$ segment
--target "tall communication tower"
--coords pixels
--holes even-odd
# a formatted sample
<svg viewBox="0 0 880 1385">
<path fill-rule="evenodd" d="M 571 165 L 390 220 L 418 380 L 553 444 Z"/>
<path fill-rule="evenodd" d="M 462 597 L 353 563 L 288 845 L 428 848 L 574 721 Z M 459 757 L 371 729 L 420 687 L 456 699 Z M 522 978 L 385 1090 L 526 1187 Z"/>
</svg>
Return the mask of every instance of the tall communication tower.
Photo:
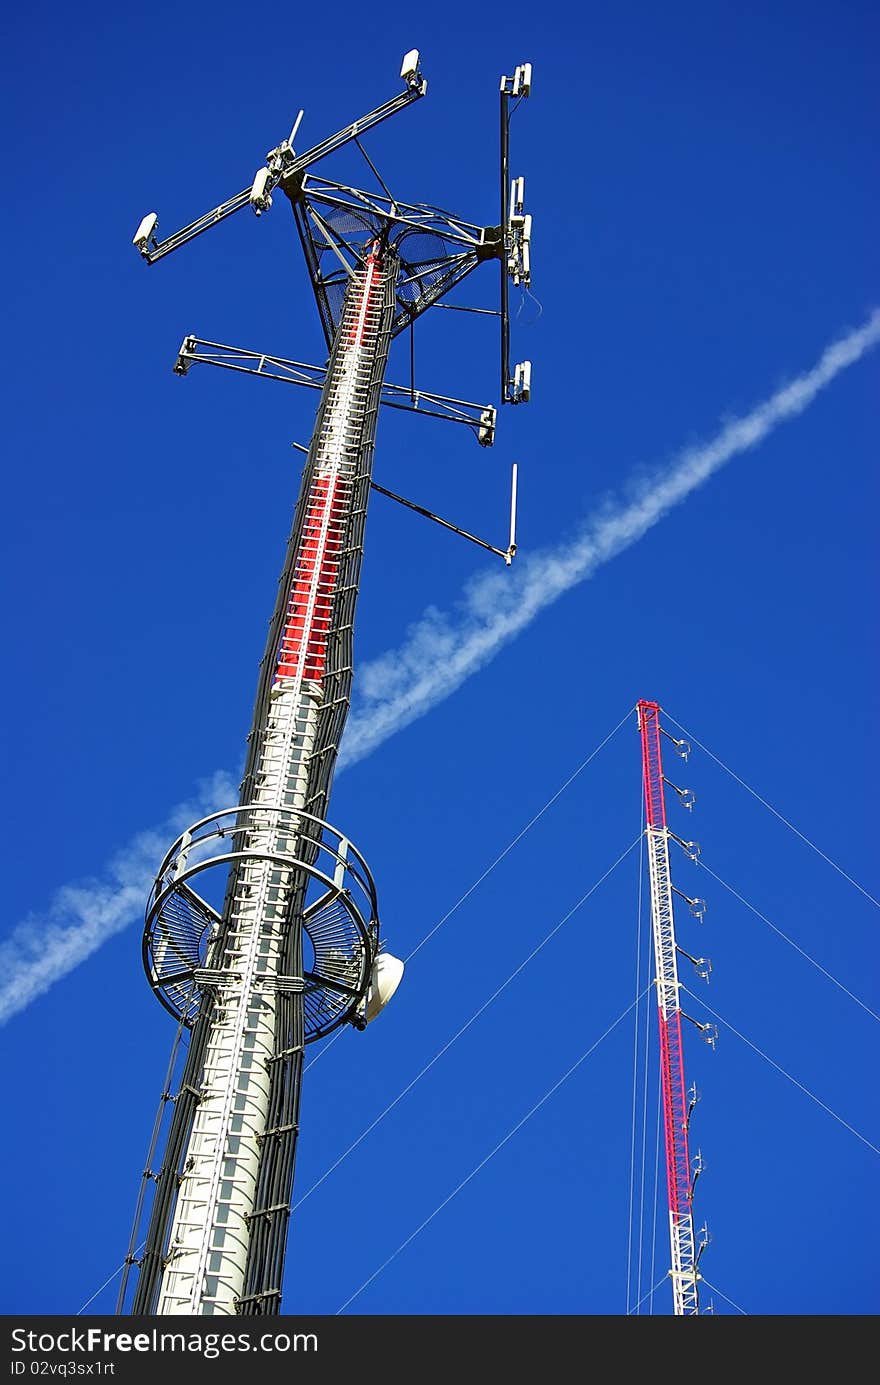
<svg viewBox="0 0 880 1385">
<path fill-rule="evenodd" d="M 151 264 L 248 206 L 259 216 L 270 208 L 276 189 L 291 203 L 329 353 L 321 367 L 186 336 L 174 368 L 181 375 L 200 362 L 316 388 L 320 398 L 259 679 L 239 804 L 196 822 L 173 843 L 160 867 L 147 907 L 142 956 L 151 986 L 178 1023 L 179 1070 L 173 1055 L 143 1182 L 117 1311 L 139 1314 L 257 1315 L 279 1313 L 298 1135 L 304 1046 L 348 1022 L 361 1030 L 378 1014 L 400 982 L 404 964 L 383 950 L 374 881 L 361 854 L 325 817 L 352 685 L 354 621 L 370 490 L 378 489 L 502 558 L 509 565 L 515 553 L 516 467 L 513 472 L 509 544 L 500 548 L 376 485 L 371 472 L 378 413 L 382 404 L 466 425 L 484 447 L 495 440 L 496 409 L 385 381 L 390 342 L 485 261 L 500 261 L 501 307 L 463 310 L 497 314 L 501 331 L 501 403 L 523 403 L 530 397 L 530 362 L 509 369 L 508 281 L 529 285 L 531 217 L 524 212 L 522 178 L 508 186 L 508 129 L 512 106 L 530 94 L 530 64 L 501 79 L 501 212 L 498 225 L 483 228 L 433 206 L 400 202 L 391 195 L 359 140 L 365 132 L 426 94 L 417 50 L 402 59 L 403 92 L 301 155 L 293 151 L 302 111 L 288 138 L 271 151 L 249 187 L 166 239 L 158 240 L 155 212 L 142 220 L 133 243 Z M 352 142 L 361 151 L 381 191 L 362 191 L 307 172 L 319 160 Z M 127 1286 L 133 1264 L 140 1271 L 130 1300 Z M 149 1206 L 149 1220 L 142 1251 L 140 1226 Z"/>
<path fill-rule="evenodd" d="M 696 843 L 683 841 L 667 826 L 664 786 L 672 788 L 686 808 L 693 807 L 693 792 L 674 785 L 663 773 L 661 735 L 670 735 L 661 726 L 659 704 L 642 700 L 636 705 L 641 740 L 646 823 L 645 832 L 648 861 L 660 1046 L 660 1072 L 669 1214 L 673 1308 L 674 1315 L 699 1315 L 699 1262 L 709 1238 L 705 1226 L 697 1247 L 693 1219 L 693 1192 L 703 1167 L 699 1152 L 692 1167 L 688 1145 L 689 1123 L 697 1098 L 696 1087 L 686 1090 L 681 1020 L 687 1018 L 680 1006 L 678 956 L 683 954 L 703 977 L 708 978 L 710 962 L 687 954 L 676 942 L 673 895 L 678 893 L 698 919 L 705 913 L 705 901 L 684 895 L 672 885 L 669 858 L 669 838 L 676 840 L 693 860 L 700 852 Z M 716 1026 L 691 1020 L 713 1047 L 717 1036 Z M 686 758 L 689 748 L 685 742 L 670 737 L 677 752 Z"/>
</svg>

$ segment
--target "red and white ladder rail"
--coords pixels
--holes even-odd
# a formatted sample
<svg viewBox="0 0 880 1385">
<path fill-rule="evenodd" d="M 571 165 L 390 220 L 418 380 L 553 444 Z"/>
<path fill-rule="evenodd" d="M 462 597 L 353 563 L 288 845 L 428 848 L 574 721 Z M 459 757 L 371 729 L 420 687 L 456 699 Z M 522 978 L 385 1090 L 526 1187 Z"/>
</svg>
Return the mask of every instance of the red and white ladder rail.
<svg viewBox="0 0 880 1385">
<path fill-rule="evenodd" d="M 314 463 L 266 721 L 259 733 L 261 742 L 245 849 L 264 856 L 242 864 L 227 910 L 224 949 L 210 961 L 221 974 L 206 1048 L 203 1085 L 184 1162 L 156 1313 L 160 1314 L 234 1315 L 243 1292 L 262 1138 L 267 1127 L 270 1088 L 269 1063 L 275 1051 L 275 1005 L 285 923 L 297 872 L 265 857 L 296 854 L 295 819 L 286 816 L 282 830 L 276 811 L 305 808 L 339 568 L 346 536 L 382 313 L 384 271 L 375 251 L 351 280 L 338 332 L 340 342 L 327 383 L 319 436 L 313 442 Z"/>
<path fill-rule="evenodd" d="M 660 1039 L 661 1084 L 668 1197 L 674 1315 L 699 1314 L 698 1279 L 693 1218 L 691 1171 L 688 1144 L 688 1107 L 685 1084 L 678 971 L 668 844 L 661 749 L 660 708 L 657 703 L 640 701 L 637 706 L 641 739 L 646 817 L 646 834 Z"/>
</svg>

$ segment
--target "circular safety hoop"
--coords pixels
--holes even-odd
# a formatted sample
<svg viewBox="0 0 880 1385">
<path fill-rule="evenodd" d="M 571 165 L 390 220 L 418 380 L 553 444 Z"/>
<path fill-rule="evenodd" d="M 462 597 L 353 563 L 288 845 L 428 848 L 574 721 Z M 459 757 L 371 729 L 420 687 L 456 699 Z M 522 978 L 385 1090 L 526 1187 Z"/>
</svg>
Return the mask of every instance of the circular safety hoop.
<svg viewBox="0 0 880 1385">
<path fill-rule="evenodd" d="M 374 880 L 362 856 L 338 830 L 317 817 L 291 809 L 270 809 L 254 803 L 216 812 L 194 824 L 178 837 L 164 858 L 148 900 L 143 941 L 143 961 L 149 983 L 166 1009 L 189 1026 L 195 1021 L 204 992 L 230 976 L 226 945 L 238 902 L 259 890 L 281 933 L 302 922 L 302 978 L 259 971 L 255 984 L 266 990 L 302 992 L 306 1043 L 320 1038 L 349 1019 L 358 1023 L 378 948 L 378 913 Z M 288 917 L 278 919 L 279 900 L 289 901 Z"/>
</svg>

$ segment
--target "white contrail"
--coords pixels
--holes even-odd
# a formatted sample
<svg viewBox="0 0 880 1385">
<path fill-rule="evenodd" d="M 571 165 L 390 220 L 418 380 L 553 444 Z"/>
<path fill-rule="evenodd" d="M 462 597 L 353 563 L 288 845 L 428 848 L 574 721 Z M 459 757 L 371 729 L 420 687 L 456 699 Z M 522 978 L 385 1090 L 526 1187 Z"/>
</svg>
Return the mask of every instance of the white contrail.
<svg viewBox="0 0 880 1385">
<path fill-rule="evenodd" d="M 687 449 L 653 479 L 641 481 L 628 497 L 607 502 L 587 520 L 573 539 L 553 549 L 521 560 L 511 572 L 483 577 L 470 584 L 450 616 L 431 607 L 409 631 L 403 644 L 358 669 L 356 704 L 346 730 L 339 770 L 367 756 L 389 737 L 424 714 L 449 695 L 537 617 L 541 610 L 637 540 L 669 511 L 731 459 L 761 442 L 780 423 L 801 413 L 833 379 L 880 341 L 880 310 L 875 310 L 864 325 L 829 345 L 816 365 L 742 418 L 728 422 L 710 442 Z M 0 946 L 0 1025 L 26 1006 L 98 948 L 103 941 L 140 917 L 158 864 L 174 835 L 198 816 L 236 802 L 239 794 L 229 775 L 219 773 L 200 790 L 200 803 L 178 806 L 162 828 L 140 834 L 111 861 L 102 880 L 78 882 L 58 889 L 47 910 L 20 923 Z"/>
<path fill-rule="evenodd" d="M 109 861 L 102 879 L 85 879 L 58 888 L 45 912 L 25 918 L 0 945 L 0 1024 L 5 1023 L 100 947 L 107 939 L 143 916 L 148 893 L 160 862 L 174 837 L 194 820 L 237 801 L 238 789 L 231 777 L 219 771 L 198 786 L 194 800 L 175 807 L 162 827 L 141 831 Z"/>
<path fill-rule="evenodd" d="M 865 324 L 827 347 L 817 364 L 743 417 L 729 422 L 706 444 L 689 447 L 655 477 L 642 481 L 628 497 L 610 501 L 589 517 L 571 541 L 520 560 L 512 572 L 486 574 L 470 584 L 451 615 L 430 607 L 410 629 L 403 644 L 358 669 L 356 703 L 345 734 L 339 768 L 356 763 L 388 738 L 444 700 L 562 594 L 594 574 L 599 567 L 637 541 L 667 513 L 734 457 L 756 446 L 782 422 L 801 413 L 833 379 L 880 341 L 880 310 L 875 310 Z"/>
</svg>

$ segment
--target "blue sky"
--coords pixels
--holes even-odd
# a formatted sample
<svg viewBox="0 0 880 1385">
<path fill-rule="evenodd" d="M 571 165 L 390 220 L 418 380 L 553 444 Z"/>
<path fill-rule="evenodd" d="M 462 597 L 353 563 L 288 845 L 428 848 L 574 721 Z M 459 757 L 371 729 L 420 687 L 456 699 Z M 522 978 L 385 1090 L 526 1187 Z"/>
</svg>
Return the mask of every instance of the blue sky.
<svg viewBox="0 0 880 1385">
<path fill-rule="evenodd" d="M 367 149 L 401 199 L 438 203 L 479 224 L 497 220 L 497 79 L 531 60 L 534 95 L 512 118 L 512 174 L 523 173 L 533 222 L 533 300 L 514 298 L 513 358 L 533 360 L 533 402 L 503 412 L 492 452 L 445 424 L 390 413 L 379 425 L 376 480 L 502 543 L 510 462 L 520 463 L 520 550 L 512 570 L 376 495 L 370 511 L 357 634 L 356 717 L 373 716 L 429 607 L 438 671 L 478 624 L 507 609 L 604 517 L 621 512 L 865 326 L 877 306 L 876 16 L 863 4 L 525 6 L 441 24 L 338 6 L 332 22 L 270 3 L 253 10 L 198 1 L 183 8 L 34 5 L 8 20 L 4 60 L 6 484 L 4 682 L 7 874 L 0 952 L 11 987 L 1 1039 L 10 1116 L 2 1156 L 9 1199 L 0 1310 L 74 1314 L 122 1261 L 173 1028 L 140 972 L 143 879 L 175 835 L 170 818 L 220 772 L 236 784 L 286 534 L 316 400 L 309 392 L 204 370 L 181 382 L 170 369 L 185 333 L 319 363 L 323 339 L 285 199 L 257 222 L 248 211 L 151 269 L 129 243 L 148 209 L 168 233 L 241 189 L 302 108 L 301 149 L 396 93 L 401 53 L 419 46 L 429 95 L 370 136 Z M 655 1233 L 656 1031 L 634 1033 L 633 1003 L 647 982 L 647 923 L 636 848 L 469 1025 L 469 1021 L 639 835 L 640 754 L 634 714 L 413 957 L 392 1007 L 363 1035 L 347 1031 L 307 1076 L 283 1307 L 290 1312 L 623 1314 L 670 1311 L 662 1185 Z M 389 949 L 408 956 L 642 697 L 653 698 L 871 895 L 879 896 L 870 807 L 875 780 L 877 352 L 866 342 L 858 358 L 648 528 L 471 666 L 459 686 L 339 775 L 329 811 L 373 867 Z M 874 903 L 697 748 L 667 772 L 698 795 L 693 815 L 671 809 L 672 827 L 701 844 L 703 863 L 792 940 L 788 943 L 703 869 L 674 856 L 675 884 L 708 899 L 706 922 L 678 919 L 680 945 L 714 963 L 709 989 L 683 969 L 691 1014 L 724 1020 L 715 1053 L 686 1025 L 686 1073 L 703 1092 L 692 1133 L 705 1161 L 694 1214 L 713 1234 L 702 1263 L 717 1313 L 876 1314 L 878 955 Z M 416 383 L 447 394 L 496 401 L 497 347 L 492 320 L 434 311 L 416 332 Z M 20 1009 L 23 985 L 90 930 L 108 939 Z M 456 300 L 493 307 L 498 274 L 484 266 Z M 370 185 L 367 167 L 347 152 L 323 165 L 324 175 Z M 311 1187 L 431 1062 L 427 1070 L 313 1193 Z M 406 380 L 407 346 L 393 350 L 388 379 Z M 115 1282 L 86 1311 L 112 1312 Z"/>
</svg>

